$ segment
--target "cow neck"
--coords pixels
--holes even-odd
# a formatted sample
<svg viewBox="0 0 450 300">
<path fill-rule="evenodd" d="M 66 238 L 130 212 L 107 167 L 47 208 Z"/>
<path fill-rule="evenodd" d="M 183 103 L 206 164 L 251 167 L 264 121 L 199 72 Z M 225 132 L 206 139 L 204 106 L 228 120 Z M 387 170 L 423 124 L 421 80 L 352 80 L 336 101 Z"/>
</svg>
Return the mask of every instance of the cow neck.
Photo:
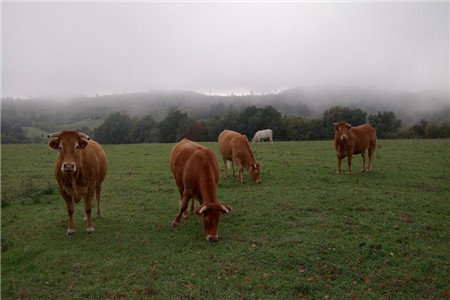
<svg viewBox="0 0 450 300">
<path fill-rule="evenodd" d="M 214 181 L 212 172 L 205 172 L 202 177 L 201 175 L 200 178 L 200 183 L 199 185 L 203 203 L 210 203 L 217 202 L 217 200 L 216 185 Z"/>
<path fill-rule="evenodd" d="M 244 168 L 249 169 L 251 168 L 252 163 L 255 164 L 256 164 L 254 157 L 251 151 L 250 146 L 248 150 L 248 152 L 244 154 L 245 158 L 245 160 L 243 164 L 244 166 Z"/>
<path fill-rule="evenodd" d="M 346 147 L 345 147 L 348 141 L 349 140 L 338 140 L 336 141 L 337 149 L 339 152 L 346 149 Z"/>
</svg>

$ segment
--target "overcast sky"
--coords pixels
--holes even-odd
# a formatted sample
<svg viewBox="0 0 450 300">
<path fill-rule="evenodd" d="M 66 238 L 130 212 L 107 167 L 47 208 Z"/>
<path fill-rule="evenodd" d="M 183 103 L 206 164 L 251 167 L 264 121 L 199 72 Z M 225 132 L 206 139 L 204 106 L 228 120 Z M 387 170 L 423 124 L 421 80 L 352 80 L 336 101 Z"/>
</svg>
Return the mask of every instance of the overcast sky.
<svg viewBox="0 0 450 300">
<path fill-rule="evenodd" d="M 348 86 L 415 91 L 426 89 L 449 89 L 449 2 L 429 3 L 385 2 L 381 3 L 359 2 L 284 2 L 163 3 L 147 2 L 123 3 L 112 2 L 82 3 L 2 3 L 2 95 L 22 98 L 49 95 L 88 95 L 130 92 L 144 92 L 156 89 L 171 90 L 189 90 L 217 94 L 260 93 L 295 87 Z"/>
</svg>

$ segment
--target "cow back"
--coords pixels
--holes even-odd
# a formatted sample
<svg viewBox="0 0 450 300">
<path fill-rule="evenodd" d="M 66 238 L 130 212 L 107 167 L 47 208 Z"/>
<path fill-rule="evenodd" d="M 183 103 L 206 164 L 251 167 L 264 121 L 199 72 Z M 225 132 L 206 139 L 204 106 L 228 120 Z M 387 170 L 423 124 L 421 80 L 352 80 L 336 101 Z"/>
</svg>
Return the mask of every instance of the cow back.
<svg viewBox="0 0 450 300">
<path fill-rule="evenodd" d="M 253 163 L 254 159 L 253 154 L 251 150 L 246 136 L 234 131 L 228 130 L 224 130 L 219 136 L 218 140 L 218 144 L 219 150 L 221 154 L 224 158 L 228 160 L 232 160 L 232 157 L 237 155 L 244 161 L 247 163 Z"/>
<path fill-rule="evenodd" d="M 199 193 L 203 185 L 208 185 L 215 192 L 220 177 L 219 172 L 219 167 L 214 152 L 208 148 L 186 139 L 184 139 L 172 148 L 170 159 L 170 166 L 176 185 L 180 188 L 184 188 L 188 187 L 193 190 L 195 190 Z"/>
</svg>

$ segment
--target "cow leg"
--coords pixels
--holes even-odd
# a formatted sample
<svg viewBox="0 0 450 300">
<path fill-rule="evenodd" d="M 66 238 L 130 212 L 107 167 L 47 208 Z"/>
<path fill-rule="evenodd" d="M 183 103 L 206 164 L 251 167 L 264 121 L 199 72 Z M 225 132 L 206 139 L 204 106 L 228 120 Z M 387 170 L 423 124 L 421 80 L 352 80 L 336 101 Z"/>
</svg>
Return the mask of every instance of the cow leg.
<svg viewBox="0 0 450 300">
<path fill-rule="evenodd" d="M 89 187 L 87 191 L 87 193 L 84 198 L 85 210 L 86 230 L 87 234 L 91 234 L 95 231 L 93 227 L 92 216 L 91 217 L 92 207 L 92 201 L 94 197 L 94 187 Z"/>
<path fill-rule="evenodd" d="M 244 170 L 243 168 L 239 168 L 240 179 L 241 183 L 245 183 Z"/>
<path fill-rule="evenodd" d="M 341 172 L 341 168 L 342 158 L 338 156 L 337 155 L 338 161 L 338 171 L 337 169 L 336 173 L 340 173 Z"/>
<path fill-rule="evenodd" d="M 235 176 L 236 176 L 235 173 L 234 163 L 232 159 L 230 162 L 232 167 L 232 175 Z"/>
<path fill-rule="evenodd" d="M 366 167 L 365 169 L 366 163 L 366 151 L 363 151 L 361 154 L 363 162 L 363 165 L 362 172 L 366 172 Z"/>
<path fill-rule="evenodd" d="M 182 214 L 185 212 L 189 203 L 189 196 L 187 192 L 185 191 L 184 190 L 182 197 L 180 197 L 180 210 L 179 212 L 173 221 L 172 220 L 171 226 L 174 228 L 179 224 Z"/>
<path fill-rule="evenodd" d="M 183 192 L 184 191 L 183 189 L 179 189 L 180 196 L 179 201 L 179 205 L 181 208 L 182 204 Z M 182 215 L 184 217 L 182 218 L 188 219 L 189 217 L 188 213 L 186 212 L 188 211 L 184 211 Z"/>
<path fill-rule="evenodd" d="M 244 168 L 240 162 L 238 161 L 237 160 L 236 164 L 238 168 L 239 172 L 237 179 L 239 181 L 241 181 L 241 183 L 245 183 L 244 172 Z"/>
<path fill-rule="evenodd" d="M 96 187 L 96 192 L 97 208 L 97 216 L 102 216 L 101 201 L 101 194 L 102 186 L 101 184 Z"/>
<path fill-rule="evenodd" d="M 224 158 L 223 157 L 224 167 L 225 176 L 228 177 L 227 170 L 227 160 Z"/>
<path fill-rule="evenodd" d="M 72 236 L 75 232 L 74 221 L 73 217 L 74 211 L 74 203 L 71 196 L 70 195 L 66 193 L 64 189 L 60 188 L 60 192 L 64 199 L 65 200 L 69 218 L 69 222 L 67 232 L 67 236 Z"/>
<path fill-rule="evenodd" d="M 352 154 L 349 154 L 348 157 L 348 174 L 352 174 L 352 166 L 351 168 L 352 160 Z"/>
</svg>

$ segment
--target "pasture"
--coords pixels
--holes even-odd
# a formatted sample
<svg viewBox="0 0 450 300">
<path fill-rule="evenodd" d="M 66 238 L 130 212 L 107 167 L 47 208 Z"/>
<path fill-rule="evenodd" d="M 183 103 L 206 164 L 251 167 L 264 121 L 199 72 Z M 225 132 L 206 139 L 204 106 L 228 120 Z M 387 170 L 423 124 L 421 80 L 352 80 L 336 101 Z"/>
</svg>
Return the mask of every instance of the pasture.
<svg viewBox="0 0 450 300">
<path fill-rule="evenodd" d="M 353 175 L 347 175 L 346 158 L 343 163 L 343 173 L 336 175 L 337 161 L 332 141 L 263 143 L 251 146 L 257 161 L 262 161 L 260 186 L 253 182 L 245 171 L 246 185 L 223 175 L 223 165 L 216 143 L 200 143 L 215 150 L 221 171 L 218 189 L 218 200 L 233 207 L 231 214 L 223 216 L 219 224 L 219 242 L 206 242 L 200 218 L 196 215 L 181 221 L 176 231 L 169 225 L 178 211 L 178 194 L 169 169 L 169 154 L 173 144 L 104 145 L 108 161 L 108 171 L 103 187 L 102 201 L 103 217 L 93 217 L 95 234 L 86 236 L 82 202 L 75 205 L 75 236 L 65 237 L 68 219 L 65 203 L 58 191 L 53 169 L 56 153 L 43 144 L 25 145 L 1 145 L 1 250 L 1 299 L 45 298 L 50 299 L 126 299 L 143 298 L 168 299 L 190 298 L 195 299 L 391 299 L 448 298 L 450 293 L 449 258 L 450 238 L 450 140 L 380 140 L 376 149 L 373 172 L 361 173 L 362 160 L 360 154 L 353 158 Z"/>
</svg>

